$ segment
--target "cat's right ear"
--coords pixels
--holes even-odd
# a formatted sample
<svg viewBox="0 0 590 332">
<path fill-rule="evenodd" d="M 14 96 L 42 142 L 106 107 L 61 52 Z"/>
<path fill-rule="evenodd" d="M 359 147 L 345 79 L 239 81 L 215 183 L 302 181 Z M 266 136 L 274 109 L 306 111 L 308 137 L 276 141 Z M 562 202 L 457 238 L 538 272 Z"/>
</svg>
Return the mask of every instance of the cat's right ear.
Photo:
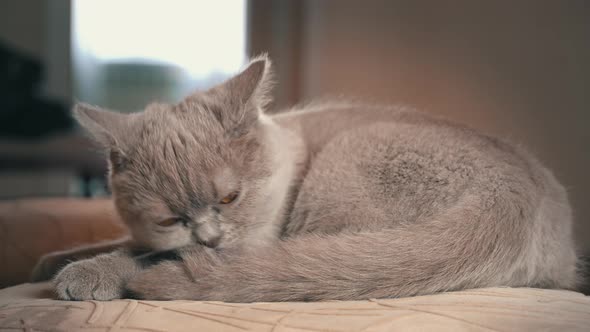
<svg viewBox="0 0 590 332">
<path fill-rule="evenodd" d="M 102 109 L 96 106 L 82 103 L 79 103 L 75 105 L 73 112 L 75 118 L 79 123 L 83 127 L 90 133 L 95 140 L 105 148 L 109 148 L 121 145 L 120 136 L 123 134 L 128 121 L 128 115 Z"/>
<path fill-rule="evenodd" d="M 108 153 L 112 168 L 115 170 L 122 168 L 124 161 L 124 148 L 122 138 L 128 129 L 129 115 L 102 109 L 98 107 L 83 103 L 79 103 L 74 106 L 73 114 L 78 123 L 88 131 L 98 144 L 100 144 Z"/>
</svg>

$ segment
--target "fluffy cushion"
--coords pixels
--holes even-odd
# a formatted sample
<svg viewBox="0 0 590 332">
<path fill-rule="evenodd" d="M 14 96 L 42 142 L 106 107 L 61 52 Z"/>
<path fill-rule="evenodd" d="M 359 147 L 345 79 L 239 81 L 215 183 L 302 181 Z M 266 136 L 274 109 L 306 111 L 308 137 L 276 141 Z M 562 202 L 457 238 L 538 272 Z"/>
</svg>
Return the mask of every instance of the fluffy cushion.
<svg viewBox="0 0 590 332">
<path fill-rule="evenodd" d="M 588 331 L 590 322 L 590 298 L 576 292 L 522 288 L 488 288 L 401 299 L 339 302 L 301 303 L 262 303 L 240 304 L 215 302 L 118 300 L 108 302 L 92 301 L 72 302 L 52 300 L 50 284 L 25 284 L 0 291 L 0 330 L 49 331 L 239 331 L 247 330 L 266 331 L 499 331 Z"/>
</svg>

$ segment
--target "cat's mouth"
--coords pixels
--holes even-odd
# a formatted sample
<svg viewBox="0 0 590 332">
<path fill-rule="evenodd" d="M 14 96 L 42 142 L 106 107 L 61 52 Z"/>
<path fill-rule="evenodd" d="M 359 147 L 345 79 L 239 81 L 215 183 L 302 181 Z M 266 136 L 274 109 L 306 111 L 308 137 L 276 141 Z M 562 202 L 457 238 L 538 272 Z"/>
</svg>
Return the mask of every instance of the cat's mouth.
<svg viewBox="0 0 590 332">
<path fill-rule="evenodd" d="M 221 242 L 222 238 L 222 234 L 218 233 L 213 234 L 209 234 L 196 231 L 198 232 L 193 232 L 192 235 L 193 242 L 210 248 L 218 248 Z"/>
<path fill-rule="evenodd" d="M 219 223 L 212 220 L 205 220 L 191 229 L 192 233 L 192 238 L 194 242 L 199 244 L 210 248 L 214 248 L 218 247 L 223 236 L 223 233 L 219 226 Z"/>
<path fill-rule="evenodd" d="M 218 247 L 221 241 L 221 237 L 217 237 L 206 241 L 199 239 L 196 240 L 196 243 L 213 249 Z"/>
</svg>

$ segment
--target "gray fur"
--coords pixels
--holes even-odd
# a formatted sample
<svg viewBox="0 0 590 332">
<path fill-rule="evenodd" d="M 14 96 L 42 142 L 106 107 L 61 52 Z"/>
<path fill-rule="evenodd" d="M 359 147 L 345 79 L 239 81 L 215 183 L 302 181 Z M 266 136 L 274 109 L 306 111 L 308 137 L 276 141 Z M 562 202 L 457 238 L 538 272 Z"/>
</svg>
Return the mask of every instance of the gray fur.
<svg viewBox="0 0 590 332">
<path fill-rule="evenodd" d="M 410 109 L 347 103 L 318 103 L 273 116 L 263 114 L 269 82 L 269 61 L 264 57 L 253 60 L 245 71 L 220 86 L 193 94 L 177 105 L 152 104 L 142 113 L 122 116 L 82 105 L 76 108 L 76 117 L 111 154 L 111 184 L 116 205 L 138 245 L 155 250 L 179 249 L 183 261 L 167 261 L 142 270 L 122 251 L 67 265 L 55 279 L 59 296 L 64 299 L 115 298 L 122 296 L 123 287 L 140 298 L 215 300 L 243 302 L 258 301 L 343 300 L 408 296 L 487 286 L 521 286 L 576 289 L 576 257 L 572 240 L 572 217 L 565 190 L 545 167 L 524 151 L 505 142 Z M 159 226 L 158 221 L 177 216 L 184 218 L 187 225 Z M 235 202 L 225 205 L 216 203 L 231 191 L 241 192 Z M 219 240 L 216 251 L 199 244 L 212 238 Z M 88 291 L 112 284 L 112 289 L 97 296 Z M 100 278 L 85 277 L 89 267 Z"/>
</svg>

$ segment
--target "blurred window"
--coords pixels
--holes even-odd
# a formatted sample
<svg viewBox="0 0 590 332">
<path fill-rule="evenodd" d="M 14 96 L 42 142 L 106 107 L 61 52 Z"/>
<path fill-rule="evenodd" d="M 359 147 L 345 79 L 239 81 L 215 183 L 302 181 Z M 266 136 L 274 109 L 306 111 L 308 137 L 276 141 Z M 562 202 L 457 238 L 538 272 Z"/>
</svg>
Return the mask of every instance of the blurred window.
<svg viewBox="0 0 590 332">
<path fill-rule="evenodd" d="M 123 111 L 139 110 L 152 100 L 168 102 L 178 101 L 192 90 L 205 88 L 219 82 L 239 70 L 246 60 L 245 42 L 246 36 L 246 0 L 150 0 L 102 0 L 98 1 L 74 0 L 72 6 L 72 49 L 74 73 L 74 97 L 79 100 Z"/>
</svg>

